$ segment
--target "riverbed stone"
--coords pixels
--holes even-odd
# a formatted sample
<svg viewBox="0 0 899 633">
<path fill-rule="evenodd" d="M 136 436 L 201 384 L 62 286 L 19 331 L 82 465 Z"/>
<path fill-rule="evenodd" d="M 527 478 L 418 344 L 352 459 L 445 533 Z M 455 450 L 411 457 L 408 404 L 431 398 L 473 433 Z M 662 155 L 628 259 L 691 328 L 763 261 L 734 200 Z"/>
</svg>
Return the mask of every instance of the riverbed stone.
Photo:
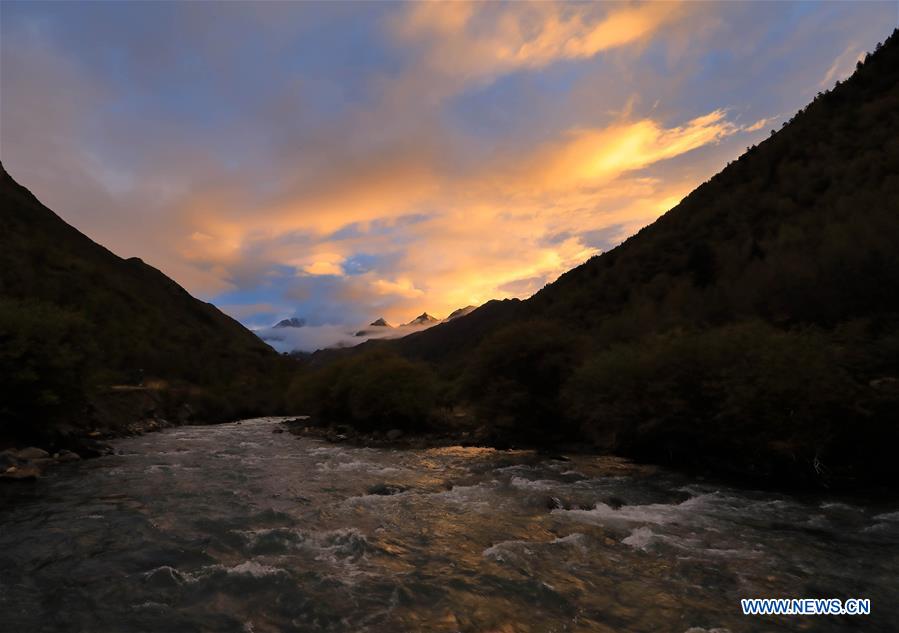
<svg viewBox="0 0 899 633">
<path fill-rule="evenodd" d="M 545 499 L 545 505 L 548 510 L 565 509 L 565 505 L 563 501 L 557 497 L 551 496 Z"/>
<path fill-rule="evenodd" d="M 18 458 L 24 460 L 30 460 L 50 458 L 50 454 L 45 450 L 35 447 L 28 447 L 18 451 L 17 454 Z"/>
<path fill-rule="evenodd" d="M 402 430 L 398 429 L 392 429 L 386 432 L 386 436 L 389 441 L 395 441 L 401 438 L 404 434 Z"/>
<path fill-rule="evenodd" d="M 16 452 L 11 450 L 7 450 L 0 453 L 0 472 L 4 471 L 9 467 L 18 465 L 20 461 L 17 457 Z"/>
<path fill-rule="evenodd" d="M 381 483 L 368 487 L 367 494 L 371 495 L 388 496 L 398 494 L 407 490 L 405 486 L 394 484 Z"/>
<path fill-rule="evenodd" d="M 58 452 L 57 461 L 64 463 L 66 462 L 77 461 L 81 459 L 80 455 L 74 452 L 69 450 L 64 449 Z"/>
<path fill-rule="evenodd" d="M 21 466 L 12 466 L 7 469 L 0 475 L 0 479 L 11 481 L 29 481 L 34 480 L 41 474 L 41 470 L 37 467 L 32 465 L 25 465 Z"/>
</svg>

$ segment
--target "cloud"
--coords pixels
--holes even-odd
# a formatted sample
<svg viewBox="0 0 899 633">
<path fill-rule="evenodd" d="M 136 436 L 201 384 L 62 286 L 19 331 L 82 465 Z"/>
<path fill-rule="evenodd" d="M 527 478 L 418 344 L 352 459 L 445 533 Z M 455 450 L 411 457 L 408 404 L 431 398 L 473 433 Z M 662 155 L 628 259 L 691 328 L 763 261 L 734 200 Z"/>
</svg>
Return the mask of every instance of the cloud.
<svg viewBox="0 0 899 633">
<path fill-rule="evenodd" d="M 557 61 L 590 58 L 603 51 L 643 41 L 667 24 L 683 16 L 690 5 L 677 2 L 647 2 L 638 4 L 525 2 L 509 3 L 411 3 L 405 12 L 391 22 L 392 32 L 400 43 L 422 47 L 424 64 L 434 72 L 468 81 L 487 79 L 518 70 L 543 68 Z"/>
<path fill-rule="evenodd" d="M 242 286 L 260 282 L 268 270 L 280 264 L 296 269 L 298 277 L 285 299 L 317 306 L 353 303 L 352 309 L 317 308 L 317 313 L 299 315 L 319 322 L 354 322 L 381 316 L 402 322 L 425 310 L 442 313 L 497 297 L 525 296 L 532 288 L 515 280 L 541 279 L 541 286 L 600 251 L 577 235 L 601 228 L 610 220 L 633 229 L 655 218 L 680 199 L 661 189 L 659 180 L 635 174 L 659 163 L 717 143 L 740 130 L 717 109 L 668 128 L 654 118 L 613 118 L 607 125 L 559 130 L 558 136 L 531 147 L 498 143 L 490 156 L 467 156 L 457 164 L 452 145 L 442 145 L 443 135 L 438 131 L 422 142 L 426 150 L 416 151 L 404 142 L 361 149 L 350 146 L 351 158 L 338 162 L 322 177 L 278 178 L 286 185 L 267 199 L 246 199 L 253 185 L 195 190 L 184 204 L 184 218 L 191 223 L 192 236 L 183 256 L 208 270 L 223 270 L 230 284 Z M 543 237 L 568 230 L 568 239 L 548 244 Z M 351 264 L 360 252 L 371 252 L 364 269 Z M 627 219 L 618 218 L 616 209 L 626 209 Z M 358 305 L 368 311 L 357 315 Z M 322 283 L 309 285 L 314 277 Z"/>
<path fill-rule="evenodd" d="M 365 340 L 354 336 L 353 331 L 346 325 L 320 325 L 318 326 L 307 326 L 299 328 L 260 328 L 253 331 L 275 349 L 282 353 L 296 351 L 310 352 L 320 349 L 332 347 L 343 347 L 357 345 Z"/>
<path fill-rule="evenodd" d="M 774 121 L 779 117 L 775 116 L 773 117 L 768 117 L 760 119 L 753 123 L 749 125 L 742 128 L 743 131 L 748 132 L 753 132 L 761 130 L 770 125 Z"/>
<path fill-rule="evenodd" d="M 413 298 L 422 297 L 425 293 L 420 289 L 415 287 L 413 282 L 408 277 L 394 281 L 380 279 L 376 279 L 372 285 L 376 292 L 383 295 L 395 295 L 407 298 Z"/>
<path fill-rule="evenodd" d="M 433 327 L 434 324 L 401 326 L 395 327 L 370 327 L 367 323 L 354 326 L 346 324 L 331 324 L 293 328 L 257 328 L 254 332 L 279 352 L 303 351 L 310 352 L 320 349 L 338 347 L 351 347 L 369 340 L 377 340 L 398 338 Z"/>
<path fill-rule="evenodd" d="M 715 142 L 737 131 L 737 127 L 726 120 L 725 110 L 716 110 L 688 121 L 685 125 L 664 129 L 652 118 L 629 122 L 617 122 L 604 128 L 578 129 L 567 132 L 563 139 L 537 151 L 523 177 L 516 185 L 520 187 L 535 186 L 545 190 L 566 189 L 586 184 L 604 184 L 629 171 L 637 170 Z"/>
</svg>

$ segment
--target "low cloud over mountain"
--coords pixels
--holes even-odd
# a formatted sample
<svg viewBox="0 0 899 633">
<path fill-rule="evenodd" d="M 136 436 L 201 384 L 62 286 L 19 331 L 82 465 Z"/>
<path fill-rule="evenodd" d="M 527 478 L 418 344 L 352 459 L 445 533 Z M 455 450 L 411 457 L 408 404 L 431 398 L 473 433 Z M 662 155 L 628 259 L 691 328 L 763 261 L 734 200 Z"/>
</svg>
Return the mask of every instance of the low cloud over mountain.
<svg viewBox="0 0 899 633">
<path fill-rule="evenodd" d="M 331 347 L 351 347 L 371 339 L 394 339 L 425 330 L 438 324 L 460 318 L 475 310 L 477 306 L 470 305 L 453 311 L 444 319 L 440 319 L 425 312 L 411 320 L 394 328 L 382 316 L 368 324 L 355 326 L 336 324 L 309 325 L 307 319 L 299 317 L 286 318 L 269 327 L 263 327 L 253 330 L 258 336 L 280 352 L 304 351 L 308 352 Z"/>
</svg>

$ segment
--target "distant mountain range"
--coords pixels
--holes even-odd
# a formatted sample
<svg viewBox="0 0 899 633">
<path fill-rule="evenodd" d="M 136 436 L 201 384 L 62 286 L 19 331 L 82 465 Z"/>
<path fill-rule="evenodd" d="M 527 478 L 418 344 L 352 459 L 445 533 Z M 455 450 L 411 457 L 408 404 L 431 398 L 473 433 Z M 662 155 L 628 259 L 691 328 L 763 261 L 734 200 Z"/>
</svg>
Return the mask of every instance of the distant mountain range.
<svg viewBox="0 0 899 633">
<path fill-rule="evenodd" d="M 440 319 L 425 312 L 406 323 L 394 327 L 381 316 L 366 326 L 356 329 L 346 328 L 345 336 L 337 336 L 337 343 L 332 343 L 333 346 L 344 348 L 359 344 L 369 339 L 398 338 L 415 332 L 419 332 L 432 326 L 459 318 L 468 314 L 475 310 L 476 306 L 471 305 L 455 310 L 444 319 Z M 289 330 L 310 327 L 306 319 L 299 317 L 290 317 L 282 320 L 268 328 L 261 328 L 254 331 L 262 340 L 274 343 L 287 351 L 297 351 L 291 349 L 292 343 L 296 338 L 290 334 Z M 339 330 L 339 325 L 318 326 Z"/>
</svg>

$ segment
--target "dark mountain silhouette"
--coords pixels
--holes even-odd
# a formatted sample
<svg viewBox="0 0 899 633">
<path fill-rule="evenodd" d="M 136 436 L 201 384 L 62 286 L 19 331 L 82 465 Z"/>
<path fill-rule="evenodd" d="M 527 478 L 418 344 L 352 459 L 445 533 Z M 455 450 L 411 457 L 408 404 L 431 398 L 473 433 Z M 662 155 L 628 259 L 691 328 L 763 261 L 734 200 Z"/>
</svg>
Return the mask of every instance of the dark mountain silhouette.
<svg viewBox="0 0 899 633">
<path fill-rule="evenodd" d="M 445 320 L 447 321 L 455 319 L 459 317 L 468 315 L 476 309 L 478 306 L 470 305 L 465 307 L 455 310 L 448 315 Z"/>
<path fill-rule="evenodd" d="M 243 408 L 237 401 L 259 381 L 278 355 L 248 330 L 210 304 L 195 299 L 171 279 L 137 258 L 122 259 L 83 235 L 42 204 L 0 167 L 0 373 L 4 377 L 0 389 L 0 435 L 30 432 L 60 420 L 76 424 L 90 423 L 85 412 L 87 393 L 111 384 L 137 385 L 155 378 L 192 388 L 211 401 L 230 391 L 235 413 Z M 210 414 L 224 413 L 225 406 Z"/>
</svg>

